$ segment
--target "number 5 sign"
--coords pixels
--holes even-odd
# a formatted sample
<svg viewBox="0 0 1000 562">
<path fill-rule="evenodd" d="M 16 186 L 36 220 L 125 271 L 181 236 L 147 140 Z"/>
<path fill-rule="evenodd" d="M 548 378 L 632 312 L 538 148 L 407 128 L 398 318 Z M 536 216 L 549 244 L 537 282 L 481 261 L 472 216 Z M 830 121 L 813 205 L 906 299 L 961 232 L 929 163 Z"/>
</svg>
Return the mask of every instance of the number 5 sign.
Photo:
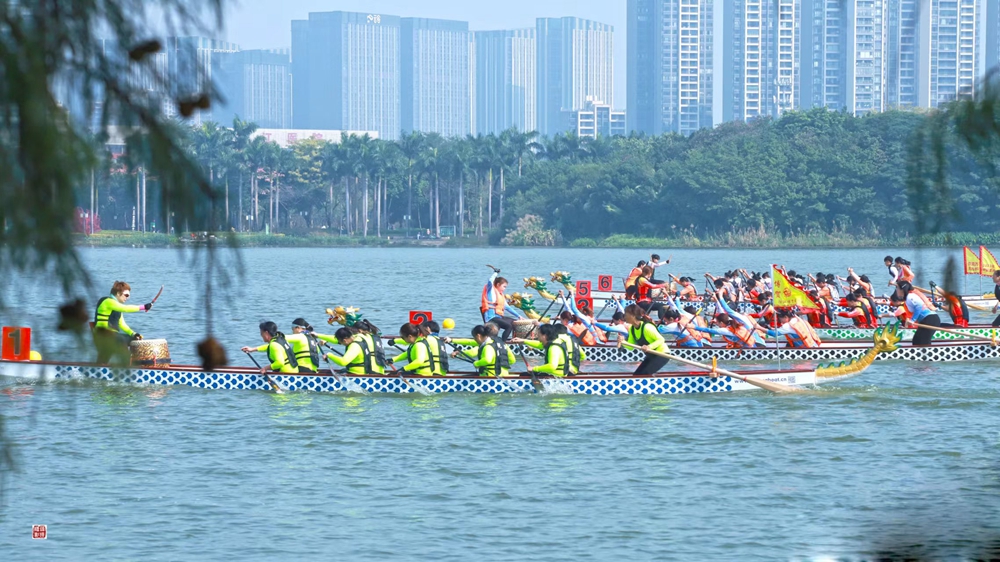
<svg viewBox="0 0 1000 562">
<path fill-rule="evenodd" d="M 30 346 L 31 332 L 30 328 L 24 327 L 2 327 L 2 342 L 0 342 L 0 359 L 11 361 L 26 361 L 30 359 Z"/>
</svg>

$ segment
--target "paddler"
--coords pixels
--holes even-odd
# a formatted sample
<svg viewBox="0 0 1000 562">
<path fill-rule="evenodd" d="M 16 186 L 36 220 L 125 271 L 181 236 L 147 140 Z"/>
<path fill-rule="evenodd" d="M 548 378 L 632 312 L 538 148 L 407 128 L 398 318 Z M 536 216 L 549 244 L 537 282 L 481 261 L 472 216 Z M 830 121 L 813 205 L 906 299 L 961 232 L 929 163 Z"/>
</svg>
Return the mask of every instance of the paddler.
<svg viewBox="0 0 1000 562">
<path fill-rule="evenodd" d="M 876 328 L 878 325 L 878 318 L 874 310 L 872 310 L 868 302 L 861 297 L 855 292 L 846 294 L 844 306 L 849 310 L 836 313 L 841 317 L 853 319 L 852 320 L 856 328 Z"/>
<path fill-rule="evenodd" d="M 712 334 L 724 338 L 728 347 L 739 348 L 746 348 L 763 346 L 764 342 L 757 332 L 757 326 L 750 317 L 737 312 L 731 308 L 717 293 L 714 298 L 718 307 L 722 308 L 724 312 L 715 316 L 715 322 L 723 328 L 718 330 L 708 327 L 701 327 L 695 328 L 700 332 Z"/>
<path fill-rule="evenodd" d="M 624 281 L 625 287 L 625 299 L 633 300 L 636 298 L 637 290 L 635 283 L 641 274 L 642 275 L 643 268 L 647 266 L 647 262 L 644 260 L 639 260 L 636 267 L 632 269 Z"/>
<path fill-rule="evenodd" d="M 784 336 L 790 346 L 798 348 L 815 348 L 820 346 L 821 341 L 813 328 L 808 323 L 798 316 L 788 310 L 779 310 L 777 313 L 777 319 L 780 325 L 777 329 L 767 329 L 767 334 L 772 337 Z"/>
<path fill-rule="evenodd" d="M 141 340 L 142 336 L 130 328 L 124 320 L 123 313 L 148 312 L 152 306 L 152 302 L 144 305 L 126 305 L 125 302 L 130 298 L 131 288 L 127 282 L 115 281 L 111 289 L 110 296 L 102 297 L 98 302 L 95 312 L 93 336 L 98 356 L 96 362 L 100 364 L 106 364 L 113 358 L 119 359 L 126 363 L 130 362 L 129 343 L 135 340 Z"/>
<path fill-rule="evenodd" d="M 661 319 L 657 329 L 661 334 L 673 336 L 676 347 L 703 347 L 700 333 L 696 329 L 695 316 L 683 313 L 675 308 L 671 308 L 664 312 L 663 318 Z"/>
<path fill-rule="evenodd" d="M 434 372 L 429 346 L 418 326 L 411 323 L 406 323 L 400 327 L 399 333 L 402 341 L 409 345 L 405 352 L 394 358 L 390 359 L 390 363 L 406 360 L 407 364 L 403 367 L 403 371 L 422 376 L 433 376 Z"/>
<path fill-rule="evenodd" d="M 270 321 L 260 322 L 259 328 L 261 337 L 265 344 L 258 347 L 244 346 L 241 351 L 248 353 L 255 351 L 261 352 L 266 351 L 271 371 L 286 373 L 300 373 L 294 351 L 283 334 L 279 331 L 276 323 Z M 262 368 L 261 373 L 265 372 L 267 368 Z"/>
<path fill-rule="evenodd" d="M 545 361 L 542 365 L 532 368 L 529 364 L 527 368 L 528 372 L 542 373 L 549 374 L 561 378 L 578 374 L 584 357 L 583 351 L 577 343 L 567 335 L 560 333 L 559 325 L 553 325 L 545 324 L 538 327 L 538 340 L 529 340 L 515 339 L 514 342 L 545 352 Z"/>
<path fill-rule="evenodd" d="M 460 353 L 474 360 L 473 366 L 477 368 L 480 375 L 484 377 L 499 376 L 504 377 L 509 376 L 509 369 L 516 361 L 515 355 L 506 345 L 503 340 L 492 337 L 490 329 L 484 325 L 478 325 L 473 328 L 471 334 L 474 341 L 478 348 L 474 350 L 457 350 L 452 353 L 452 357 L 456 357 Z"/>
<path fill-rule="evenodd" d="M 343 356 L 338 356 L 332 353 L 326 354 L 329 360 L 342 367 L 346 367 L 347 373 L 356 375 L 375 374 L 385 374 L 385 362 L 384 357 L 380 360 L 377 355 L 375 346 L 371 341 L 370 335 L 353 328 L 343 327 L 336 330 L 335 337 L 339 343 L 346 346 Z"/>
<path fill-rule="evenodd" d="M 439 335 L 440 327 L 436 321 L 429 320 L 418 325 L 424 340 L 427 344 L 433 374 L 442 376 L 448 374 L 449 366 L 448 355 L 445 350 L 441 339 Z"/>
<path fill-rule="evenodd" d="M 499 277 L 500 269 L 488 264 L 494 272 L 482 290 L 480 309 L 484 323 L 493 323 L 503 330 L 502 339 L 506 342 L 514 328 L 513 320 L 524 318 L 520 311 L 508 305 L 504 293 L 509 283 L 504 277 Z"/>
<path fill-rule="evenodd" d="M 641 347 L 642 351 L 646 352 L 646 356 L 634 371 L 633 375 L 648 375 L 656 373 L 668 362 L 667 358 L 649 353 L 649 351 L 665 352 L 667 347 L 664 339 L 644 309 L 636 304 L 632 304 L 625 308 L 624 317 L 625 323 L 629 328 L 627 342 Z M 619 348 L 623 342 L 620 337 L 617 343 Z"/>
<path fill-rule="evenodd" d="M 960 295 L 932 286 L 932 290 L 938 290 L 943 301 L 946 309 L 952 320 L 950 327 L 966 328 L 969 324 L 969 310 L 967 305 L 964 300 Z M 931 294 L 932 303 L 937 304 L 932 293 Z"/>
<path fill-rule="evenodd" d="M 284 337 L 286 341 L 290 344 L 299 367 L 299 372 L 307 372 L 314 373 L 318 371 L 321 354 L 317 337 L 313 332 L 313 328 L 304 318 L 295 318 L 292 323 L 292 334 Z"/>
</svg>

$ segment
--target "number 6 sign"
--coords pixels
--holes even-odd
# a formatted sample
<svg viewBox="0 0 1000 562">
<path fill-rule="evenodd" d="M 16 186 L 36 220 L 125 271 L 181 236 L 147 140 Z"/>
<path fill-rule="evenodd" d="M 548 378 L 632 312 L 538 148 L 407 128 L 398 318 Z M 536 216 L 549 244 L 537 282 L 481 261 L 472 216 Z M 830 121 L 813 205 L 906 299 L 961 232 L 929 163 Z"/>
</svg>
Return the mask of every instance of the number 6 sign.
<svg viewBox="0 0 1000 562">
<path fill-rule="evenodd" d="M 30 346 L 31 332 L 30 328 L 24 327 L 2 327 L 2 344 L 0 344 L 0 359 L 11 361 L 26 361 L 30 359 Z"/>
</svg>

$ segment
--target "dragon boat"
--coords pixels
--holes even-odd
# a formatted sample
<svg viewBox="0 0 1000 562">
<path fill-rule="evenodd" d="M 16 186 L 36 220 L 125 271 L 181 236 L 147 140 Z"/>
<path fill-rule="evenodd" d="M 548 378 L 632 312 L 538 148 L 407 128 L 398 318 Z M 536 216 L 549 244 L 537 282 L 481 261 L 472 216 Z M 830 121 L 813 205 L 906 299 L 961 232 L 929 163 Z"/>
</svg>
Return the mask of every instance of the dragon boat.
<svg viewBox="0 0 1000 562">
<path fill-rule="evenodd" d="M 0 376 L 26 381 L 93 379 L 125 384 L 198 387 L 205 389 L 240 390 L 271 390 L 273 383 L 284 390 L 335 393 L 437 394 L 442 393 L 533 393 L 542 392 L 562 394 L 674 394 L 707 393 L 753 390 L 757 388 L 742 378 L 762 380 L 793 386 L 805 386 L 846 379 L 861 374 L 880 354 L 894 351 L 899 342 L 898 334 L 891 328 L 883 328 L 873 335 L 874 345 L 865 350 L 858 349 L 850 362 L 820 366 L 813 369 L 766 369 L 736 371 L 734 377 L 702 371 L 676 371 L 637 376 L 625 373 L 586 373 L 562 379 L 524 374 L 504 378 L 484 377 L 469 373 L 429 377 L 396 374 L 376 375 L 349 375 L 330 372 L 311 374 L 260 373 L 257 369 L 238 367 L 217 368 L 206 371 L 196 366 L 114 367 L 82 363 L 0 360 Z"/>
<path fill-rule="evenodd" d="M 815 348 L 795 348 L 782 343 L 753 348 L 707 347 L 700 348 L 682 347 L 671 347 L 669 352 L 683 359 L 704 362 L 716 358 L 721 361 L 756 362 L 791 361 L 824 361 L 849 359 L 871 344 L 866 341 L 854 340 L 826 342 Z M 879 355 L 878 360 L 891 360 L 933 362 L 954 362 L 984 360 L 1000 358 L 1000 347 L 989 342 L 952 340 L 936 342 L 928 346 L 914 346 L 909 343 L 901 343 L 891 352 Z M 641 361 L 645 356 L 642 351 L 611 345 L 583 346 L 588 361 L 602 363 L 631 362 Z M 517 354 L 523 353 L 526 357 L 542 357 L 542 351 L 520 344 L 509 344 L 510 348 Z M 896 333 L 896 327 L 888 326 Z"/>
<path fill-rule="evenodd" d="M 549 282 L 537 276 L 524 279 L 524 288 L 537 291 L 542 298 L 548 301 L 555 301 L 557 296 L 548 290 L 548 282 L 554 283 L 566 288 L 569 294 L 576 294 L 578 286 L 573 281 L 570 273 L 562 271 L 551 272 Z M 619 300 L 626 306 L 636 301 L 625 298 L 624 291 L 591 290 L 588 294 L 596 310 L 607 307 L 613 307 L 613 300 Z M 980 311 L 989 312 L 999 302 L 992 293 L 977 295 L 963 295 L 962 298 L 971 309 Z M 876 297 L 876 314 L 890 314 L 892 310 L 886 297 Z M 684 307 L 690 305 L 696 308 L 715 307 L 710 299 L 693 301 L 678 301 L 679 306 Z M 751 313 L 760 311 L 760 306 L 749 302 L 741 302 L 734 305 L 736 310 L 743 313 Z M 832 312 L 844 312 L 850 310 L 837 304 L 830 304 Z M 654 298 L 653 301 L 666 303 L 666 301 Z M 935 292 L 940 290 L 935 287 Z"/>
</svg>

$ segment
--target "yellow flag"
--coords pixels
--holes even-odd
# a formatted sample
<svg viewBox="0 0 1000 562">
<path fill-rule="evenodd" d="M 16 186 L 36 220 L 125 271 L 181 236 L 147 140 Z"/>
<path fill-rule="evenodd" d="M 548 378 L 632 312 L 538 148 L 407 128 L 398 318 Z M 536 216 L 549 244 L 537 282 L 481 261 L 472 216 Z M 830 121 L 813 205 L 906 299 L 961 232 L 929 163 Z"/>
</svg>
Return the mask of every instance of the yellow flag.
<svg viewBox="0 0 1000 562">
<path fill-rule="evenodd" d="M 965 246 L 963 250 L 964 271 L 965 275 L 979 275 L 981 271 L 979 255 L 978 257 L 969 247 Z"/>
<path fill-rule="evenodd" d="M 818 308 L 805 291 L 793 285 L 789 279 L 772 264 L 773 296 L 773 306 L 776 308 L 787 308 L 796 307 L 806 310 L 814 310 Z"/>
<path fill-rule="evenodd" d="M 984 246 L 980 246 L 980 265 L 981 275 L 987 277 L 991 277 L 996 270 L 1000 269 L 1000 265 L 990 251 Z"/>
</svg>

